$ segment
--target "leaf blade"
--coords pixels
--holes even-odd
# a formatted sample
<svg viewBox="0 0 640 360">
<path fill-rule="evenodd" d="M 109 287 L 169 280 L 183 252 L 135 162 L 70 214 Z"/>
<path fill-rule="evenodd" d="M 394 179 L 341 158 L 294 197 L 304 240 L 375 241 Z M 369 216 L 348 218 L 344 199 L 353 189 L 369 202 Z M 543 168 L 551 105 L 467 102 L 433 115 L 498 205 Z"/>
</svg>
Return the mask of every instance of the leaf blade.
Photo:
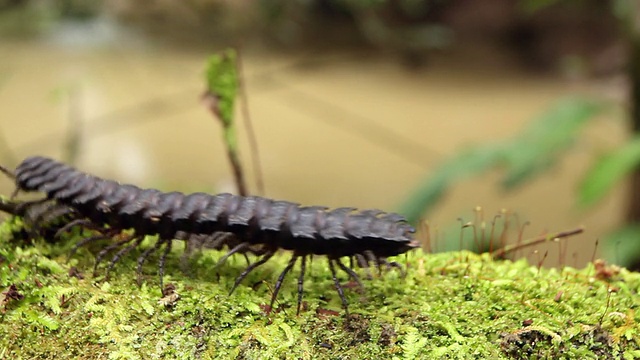
<svg viewBox="0 0 640 360">
<path fill-rule="evenodd" d="M 640 136 L 629 141 L 620 148 L 610 153 L 603 156 L 593 165 L 584 178 L 579 187 L 578 198 L 578 202 L 580 206 L 584 207 L 592 205 L 599 201 L 612 190 L 615 185 L 635 168 L 640 165 Z"/>
</svg>

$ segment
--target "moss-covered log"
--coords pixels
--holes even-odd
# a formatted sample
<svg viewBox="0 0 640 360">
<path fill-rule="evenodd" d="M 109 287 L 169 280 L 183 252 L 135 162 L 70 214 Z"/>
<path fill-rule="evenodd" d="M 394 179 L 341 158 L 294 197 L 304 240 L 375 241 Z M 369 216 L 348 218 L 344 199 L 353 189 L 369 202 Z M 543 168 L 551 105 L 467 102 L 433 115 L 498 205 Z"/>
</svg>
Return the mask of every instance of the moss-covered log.
<svg viewBox="0 0 640 360">
<path fill-rule="evenodd" d="M 494 261 L 487 256 L 465 252 L 426 254 L 417 251 L 397 259 L 409 268 L 406 278 L 394 270 L 365 281 L 366 293 L 349 283 L 345 285 L 351 313 L 345 318 L 325 260 L 315 257 L 306 277 L 303 312 L 299 317 L 295 315 L 297 276 L 288 276 L 279 297 L 279 307 L 267 318 L 264 313 L 275 279 L 286 264 L 287 256 L 277 257 L 249 276 L 232 295 L 227 295 L 235 277 L 246 265 L 241 255 L 216 270 L 215 264 L 221 253 L 210 250 L 190 259 L 186 273 L 181 270 L 180 249 L 176 248 L 168 260 L 166 282 L 174 284 L 179 297 L 161 299 L 156 266 L 152 261 L 146 265 L 143 285 L 138 288 L 135 271 L 135 254 L 130 254 L 116 266 L 109 281 L 91 276 L 97 248 L 83 248 L 67 263 L 66 257 L 75 240 L 69 239 L 51 245 L 42 240 L 29 244 L 14 240 L 14 233 L 20 229 L 19 220 L 9 220 L 0 227 L 0 358 L 67 358 L 152 359 L 156 358 L 313 359 L 445 358 L 456 359 L 530 359 L 534 358 L 627 359 L 640 358 L 639 304 L 640 274 L 598 263 L 579 270 L 567 267 L 561 270 L 532 267 L 524 261 Z"/>
</svg>

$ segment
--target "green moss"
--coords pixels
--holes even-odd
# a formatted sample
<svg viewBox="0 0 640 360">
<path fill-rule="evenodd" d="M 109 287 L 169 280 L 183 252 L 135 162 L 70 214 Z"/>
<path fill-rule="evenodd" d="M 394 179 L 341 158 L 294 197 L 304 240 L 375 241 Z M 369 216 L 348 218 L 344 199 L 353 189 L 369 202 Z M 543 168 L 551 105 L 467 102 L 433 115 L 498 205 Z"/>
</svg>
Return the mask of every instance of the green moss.
<svg viewBox="0 0 640 360">
<path fill-rule="evenodd" d="M 269 300 L 274 281 L 288 259 L 281 255 L 247 277 L 233 295 L 227 295 L 235 277 L 246 266 L 243 257 L 232 258 L 216 273 L 215 264 L 220 252 L 207 251 L 191 260 L 187 276 L 181 269 L 179 245 L 171 252 L 164 281 L 175 285 L 179 299 L 162 303 L 154 261 L 144 266 L 143 286 L 136 286 L 135 261 L 139 252 L 128 255 L 112 271 L 109 281 L 91 276 L 98 245 L 82 249 L 67 263 L 66 256 L 75 242 L 71 239 L 53 245 L 40 240 L 28 245 L 12 239 L 12 235 L 20 226 L 19 220 L 11 220 L 0 226 L 0 337 L 0 358 L 80 358 L 133 359 L 176 358 L 233 358 L 242 359 L 285 358 L 318 359 L 393 358 L 402 359 L 435 358 L 465 359 L 476 358 L 533 359 L 537 358 L 630 359 L 640 356 L 639 304 L 640 275 L 621 269 L 618 274 L 590 266 L 584 269 L 537 269 L 524 261 L 493 261 L 487 256 L 465 252 L 426 254 L 417 251 L 397 259 L 409 268 L 405 279 L 396 271 L 390 271 L 371 281 L 365 280 L 366 293 L 346 285 L 350 315 L 345 317 L 325 261 L 315 258 L 306 278 L 303 312 L 295 316 L 297 274 L 287 278 L 279 296 L 279 310 L 267 318 L 262 309 Z M 81 278 L 69 275 L 72 267 L 76 268 Z"/>
</svg>

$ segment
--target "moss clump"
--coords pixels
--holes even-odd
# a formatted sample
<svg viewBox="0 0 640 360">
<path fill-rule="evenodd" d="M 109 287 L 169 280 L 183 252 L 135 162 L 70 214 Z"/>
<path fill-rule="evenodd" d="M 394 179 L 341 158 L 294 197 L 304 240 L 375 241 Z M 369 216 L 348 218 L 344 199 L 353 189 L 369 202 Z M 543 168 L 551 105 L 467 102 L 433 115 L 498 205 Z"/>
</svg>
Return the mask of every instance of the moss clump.
<svg viewBox="0 0 640 360">
<path fill-rule="evenodd" d="M 313 359 L 338 358 L 530 359 L 534 358 L 631 359 L 640 357 L 639 305 L 640 275 L 621 269 L 614 271 L 601 264 L 583 269 L 537 269 L 524 261 L 492 261 L 489 256 L 464 252 L 424 254 L 418 251 L 396 260 L 406 263 L 408 275 L 403 279 L 397 270 L 365 282 L 366 292 L 345 284 L 351 314 L 345 317 L 325 262 L 315 258 L 306 278 L 303 312 L 295 316 L 296 276 L 288 276 L 281 291 L 277 308 L 268 319 L 263 311 L 270 298 L 274 280 L 289 259 L 285 256 L 277 257 L 249 276 L 232 295 L 227 295 L 235 277 L 245 267 L 244 258 L 231 259 L 216 272 L 215 264 L 221 253 L 208 251 L 191 260 L 187 276 L 181 269 L 179 248 L 171 252 L 164 281 L 174 285 L 179 299 L 165 299 L 160 303 L 156 265 L 151 262 L 145 266 L 143 286 L 136 285 L 135 260 L 139 253 L 130 254 L 117 264 L 108 281 L 91 276 L 97 248 L 83 248 L 67 263 L 66 256 L 75 242 L 72 238 L 53 245 L 40 240 L 26 245 L 11 239 L 20 226 L 19 220 L 10 220 L 0 226 L 0 358 L 90 358 L 121 359 L 188 358 L 234 358 L 238 359 L 289 358 Z"/>
</svg>

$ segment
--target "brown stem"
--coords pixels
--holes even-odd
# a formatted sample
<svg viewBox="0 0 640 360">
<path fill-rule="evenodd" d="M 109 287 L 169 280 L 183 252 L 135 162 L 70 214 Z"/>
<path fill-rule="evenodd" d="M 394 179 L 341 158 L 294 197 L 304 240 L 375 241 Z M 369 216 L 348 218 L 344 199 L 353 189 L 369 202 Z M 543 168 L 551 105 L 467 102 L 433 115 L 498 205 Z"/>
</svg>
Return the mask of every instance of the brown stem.
<svg viewBox="0 0 640 360">
<path fill-rule="evenodd" d="M 640 135 L 640 35 L 637 34 L 631 23 L 627 31 L 628 31 L 630 53 L 627 65 L 630 83 L 630 122 L 632 134 L 636 136 Z M 627 221 L 631 223 L 636 223 L 640 222 L 640 192 L 637 191 L 640 189 L 640 168 L 636 168 L 630 176 L 630 190 L 628 194 L 627 216 Z"/>
<path fill-rule="evenodd" d="M 585 230 L 582 228 L 577 228 L 571 230 L 558 232 L 554 234 L 545 235 L 541 236 L 531 239 L 520 241 L 516 244 L 504 246 L 503 248 L 497 250 L 490 255 L 494 258 L 504 258 L 504 256 L 515 251 L 521 250 L 521 249 L 539 244 L 556 239 L 559 239 L 579 234 Z"/>
<path fill-rule="evenodd" d="M 82 109 L 81 98 L 82 94 L 80 89 L 76 87 L 72 87 L 69 91 L 68 95 L 69 99 L 68 120 L 68 126 L 67 137 L 65 147 L 65 154 L 64 158 L 66 162 L 72 165 L 76 164 L 80 153 L 80 149 L 82 141 L 83 126 L 82 115 Z"/>
<path fill-rule="evenodd" d="M 207 91 L 202 95 L 202 99 L 206 106 L 214 117 L 218 119 L 222 125 L 223 129 L 225 146 L 227 151 L 227 155 L 229 159 L 236 184 L 238 194 L 242 196 L 247 196 L 248 193 L 244 179 L 244 175 L 240 161 L 234 145 L 231 144 L 228 137 L 233 125 L 224 122 L 220 115 L 218 104 L 218 98 L 213 94 Z"/>
<path fill-rule="evenodd" d="M 248 193 L 244 179 L 244 174 L 238 157 L 236 152 L 232 151 L 232 149 L 228 148 L 227 152 L 231 165 L 239 195 L 244 196 L 248 196 Z"/>
<path fill-rule="evenodd" d="M 243 66 L 241 50 L 239 46 L 236 49 L 236 65 L 238 76 L 238 84 L 240 93 L 242 98 L 241 105 L 241 109 L 243 116 L 251 153 L 252 164 L 254 169 L 258 194 L 263 196 L 265 192 L 264 181 L 259 154 L 259 150 L 257 140 L 250 115 L 248 100 L 248 95 L 246 89 L 245 79 L 243 71 Z"/>
</svg>

